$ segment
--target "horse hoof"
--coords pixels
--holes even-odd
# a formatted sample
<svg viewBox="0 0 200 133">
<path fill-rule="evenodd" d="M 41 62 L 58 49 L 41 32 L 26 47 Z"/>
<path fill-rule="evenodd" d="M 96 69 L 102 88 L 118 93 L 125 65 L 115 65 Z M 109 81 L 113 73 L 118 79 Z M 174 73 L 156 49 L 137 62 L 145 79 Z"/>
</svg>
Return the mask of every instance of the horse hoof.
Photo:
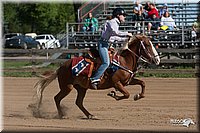
<svg viewBox="0 0 200 133">
<path fill-rule="evenodd" d="M 52 118 L 56 119 L 65 119 L 65 116 L 63 115 L 57 115 Z"/>
<path fill-rule="evenodd" d="M 134 99 L 135 101 L 145 97 L 145 96 L 140 94 L 136 94 L 134 97 Z"/>
<path fill-rule="evenodd" d="M 134 97 L 134 99 L 135 101 L 139 99 L 140 99 L 140 94 L 136 94 Z"/>
<path fill-rule="evenodd" d="M 115 97 L 116 96 L 116 92 L 112 91 L 106 95 L 109 95 L 107 96 Z"/>
<path fill-rule="evenodd" d="M 88 118 L 89 119 L 94 120 L 98 120 L 98 118 L 97 117 L 93 115 L 89 115 Z"/>
</svg>

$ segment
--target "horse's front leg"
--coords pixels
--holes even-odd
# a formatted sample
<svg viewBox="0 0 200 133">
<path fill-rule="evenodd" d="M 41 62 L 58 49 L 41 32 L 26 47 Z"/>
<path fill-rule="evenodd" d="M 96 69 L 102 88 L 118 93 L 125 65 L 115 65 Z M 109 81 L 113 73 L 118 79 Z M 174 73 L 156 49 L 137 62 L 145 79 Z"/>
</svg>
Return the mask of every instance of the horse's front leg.
<svg viewBox="0 0 200 133">
<path fill-rule="evenodd" d="M 130 97 L 130 93 L 126 90 L 120 81 L 118 81 L 118 82 L 114 84 L 115 89 L 119 91 L 124 95 L 122 96 L 115 95 L 117 94 L 112 92 L 109 94 L 108 95 L 116 99 L 117 100 L 128 99 Z"/>
<path fill-rule="evenodd" d="M 145 82 L 141 80 L 133 78 L 132 79 L 129 84 L 130 85 L 140 85 L 141 87 L 141 93 L 140 94 L 136 94 L 134 97 L 134 100 L 138 100 L 145 97 L 144 95 L 145 91 Z"/>
</svg>

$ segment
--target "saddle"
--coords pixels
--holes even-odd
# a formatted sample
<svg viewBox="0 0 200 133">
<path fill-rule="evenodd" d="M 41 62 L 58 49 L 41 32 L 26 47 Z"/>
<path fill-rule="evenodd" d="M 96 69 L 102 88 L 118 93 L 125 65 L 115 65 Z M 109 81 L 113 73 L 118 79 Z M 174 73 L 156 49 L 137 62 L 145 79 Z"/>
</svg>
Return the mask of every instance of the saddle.
<svg viewBox="0 0 200 133">
<path fill-rule="evenodd" d="M 88 54 L 78 57 L 72 59 L 72 74 L 75 76 L 84 75 L 82 76 L 87 76 L 89 78 L 91 77 L 94 71 L 96 71 L 101 64 L 101 60 L 98 52 L 96 49 L 91 49 L 86 53 Z M 109 48 L 108 53 L 109 53 L 109 57 L 111 62 L 114 60 L 116 62 L 120 62 L 118 61 L 119 59 L 119 55 L 118 57 L 115 53 L 115 49 L 113 48 Z M 111 69 L 115 69 L 117 68 L 113 68 Z M 114 57 L 115 54 L 115 59 Z"/>
</svg>

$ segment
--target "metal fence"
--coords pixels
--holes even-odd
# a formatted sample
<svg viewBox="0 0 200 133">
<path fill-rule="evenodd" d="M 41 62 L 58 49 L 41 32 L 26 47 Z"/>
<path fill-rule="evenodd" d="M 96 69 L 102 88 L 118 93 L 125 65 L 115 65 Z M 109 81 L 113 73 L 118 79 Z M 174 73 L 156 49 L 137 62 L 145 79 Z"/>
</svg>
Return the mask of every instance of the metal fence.
<svg viewBox="0 0 200 133">
<path fill-rule="evenodd" d="M 109 5 L 109 1 L 108 3 L 107 0 L 102 0 L 102 2 L 99 2 L 92 0 L 82 5 L 78 10 L 78 18 L 79 22 L 82 22 L 87 16 L 89 12 L 92 12 L 94 16 L 100 12 L 98 11 L 106 10 Z"/>
<path fill-rule="evenodd" d="M 6 71 L 13 72 L 23 72 L 27 71 L 30 72 L 35 73 L 38 71 L 42 71 L 37 68 L 42 68 L 46 65 L 43 64 L 50 64 L 52 63 L 61 64 L 68 60 L 69 59 L 75 57 L 80 56 L 88 52 L 88 50 L 84 49 L 78 50 L 80 49 L 72 49 L 68 50 L 64 49 L 48 49 L 44 50 L 32 49 L 28 50 L 20 49 L 4 49 L 3 53 L 3 57 L 1 57 L 4 62 L 26 62 L 31 64 L 30 66 L 26 66 L 22 68 L 4 68 L 4 66 L 2 72 L 8 72 Z M 198 74 L 199 66 L 199 48 L 194 48 L 192 49 L 177 49 L 157 49 L 158 53 L 163 53 L 161 54 L 160 54 L 161 62 L 160 64 L 157 68 L 153 67 L 153 69 L 145 69 L 145 72 L 156 73 L 170 73 L 168 72 L 177 73 L 189 73 Z M 186 70 L 178 69 L 167 69 L 170 67 L 167 66 L 178 65 L 176 64 L 180 64 L 193 67 L 193 69 Z M 183 55 L 187 55 L 191 54 L 195 55 L 195 59 L 187 58 L 189 59 L 174 58 L 173 55 L 178 53 Z M 46 53 L 48 53 L 52 55 L 56 53 L 62 53 L 62 54 L 64 58 L 53 59 L 51 58 L 46 58 Z M 165 66 L 167 67 L 162 67 Z"/>
<path fill-rule="evenodd" d="M 160 45 L 161 46 L 172 44 L 176 47 L 179 48 L 188 48 L 188 45 L 198 45 L 199 43 L 199 39 L 195 38 L 192 38 L 191 34 L 192 28 L 193 27 L 186 27 L 184 26 L 187 21 L 181 21 L 182 24 L 179 28 L 177 25 L 177 29 L 171 30 L 151 30 L 151 33 L 148 33 L 147 24 L 148 22 L 152 22 L 150 21 L 127 21 L 127 22 L 123 24 L 120 26 L 120 30 L 130 32 L 134 34 L 142 34 L 148 36 L 152 38 L 151 40 L 156 44 Z M 96 36 L 96 41 L 100 36 L 103 25 L 103 23 L 99 23 L 99 30 L 94 33 L 89 32 L 85 33 L 82 31 L 81 30 L 84 23 L 67 23 L 66 26 L 66 30 L 67 36 L 66 34 L 65 42 L 66 48 L 69 48 L 70 44 L 72 44 L 76 43 L 77 35 L 82 36 L 86 36 L 95 38 Z M 94 44 L 95 42 L 96 44 L 95 39 L 91 40 Z M 81 41 L 84 42 L 84 40 Z"/>
</svg>

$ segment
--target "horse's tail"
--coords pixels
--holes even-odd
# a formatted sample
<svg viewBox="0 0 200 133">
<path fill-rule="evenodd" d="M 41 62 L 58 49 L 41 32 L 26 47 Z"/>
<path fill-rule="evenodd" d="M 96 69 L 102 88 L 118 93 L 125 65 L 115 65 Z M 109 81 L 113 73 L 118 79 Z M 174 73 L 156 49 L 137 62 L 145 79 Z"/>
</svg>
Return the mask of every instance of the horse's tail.
<svg viewBox="0 0 200 133">
<path fill-rule="evenodd" d="M 42 101 L 43 93 L 44 89 L 55 79 L 56 79 L 57 75 L 57 71 L 59 70 L 57 70 L 53 72 L 48 72 L 48 74 L 44 74 L 40 76 L 42 78 L 35 84 L 34 88 L 36 89 L 36 93 L 37 97 L 38 109 L 40 106 Z"/>
</svg>

